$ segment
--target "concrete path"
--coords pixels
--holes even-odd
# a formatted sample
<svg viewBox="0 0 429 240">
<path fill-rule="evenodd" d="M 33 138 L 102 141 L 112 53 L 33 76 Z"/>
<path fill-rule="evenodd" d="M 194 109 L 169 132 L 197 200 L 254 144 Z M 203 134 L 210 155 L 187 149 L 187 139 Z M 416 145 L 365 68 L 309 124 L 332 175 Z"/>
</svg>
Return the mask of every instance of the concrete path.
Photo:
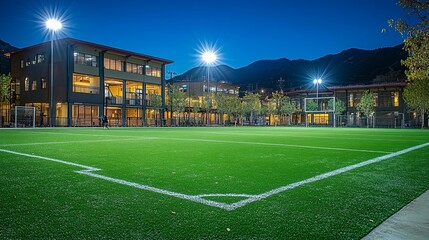
<svg viewBox="0 0 429 240">
<path fill-rule="evenodd" d="M 385 239 L 394 240 L 401 240 L 405 239 L 410 240 L 429 240 L 429 190 L 428 190 L 385 221 L 368 234 L 363 240 Z"/>
</svg>

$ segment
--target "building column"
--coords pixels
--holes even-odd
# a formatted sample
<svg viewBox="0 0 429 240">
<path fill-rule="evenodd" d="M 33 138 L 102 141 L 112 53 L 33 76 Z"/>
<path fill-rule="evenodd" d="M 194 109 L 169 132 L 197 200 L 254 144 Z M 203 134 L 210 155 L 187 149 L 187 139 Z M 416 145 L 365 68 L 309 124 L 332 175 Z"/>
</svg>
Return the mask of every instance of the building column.
<svg viewBox="0 0 429 240">
<path fill-rule="evenodd" d="M 162 107 L 160 116 L 161 122 L 161 126 L 164 126 L 164 111 L 166 106 L 165 103 L 165 89 L 166 85 L 165 74 L 165 64 L 162 64 L 161 73 L 161 91 L 162 103 Z"/>
<path fill-rule="evenodd" d="M 105 110 L 104 110 L 106 102 L 105 90 L 105 86 L 104 67 L 104 51 L 100 51 L 98 60 L 99 72 L 100 85 L 99 88 L 100 93 L 99 94 L 100 98 L 99 111 L 99 124 L 101 128 L 101 117 L 108 114 L 105 114 Z"/>
<path fill-rule="evenodd" d="M 127 120 L 126 111 L 127 104 L 126 99 L 126 80 L 123 80 L 122 95 L 123 95 L 122 98 L 122 126 L 125 127 L 127 122 L 125 121 Z"/>
<path fill-rule="evenodd" d="M 146 100 L 146 83 L 142 83 L 143 88 L 142 89 L 142 126 L 146 126 L 147 119 L 146 118 L 147 101 Z"/>
<path fill-rule="evenodd" d="M 73 122 L 72 107 L 71 97 L 73 90 L 73 82 L 74 62 L 74 45 L 67 45 L 67 96 L 67 127 L 71 127 Z"/>
</svg>

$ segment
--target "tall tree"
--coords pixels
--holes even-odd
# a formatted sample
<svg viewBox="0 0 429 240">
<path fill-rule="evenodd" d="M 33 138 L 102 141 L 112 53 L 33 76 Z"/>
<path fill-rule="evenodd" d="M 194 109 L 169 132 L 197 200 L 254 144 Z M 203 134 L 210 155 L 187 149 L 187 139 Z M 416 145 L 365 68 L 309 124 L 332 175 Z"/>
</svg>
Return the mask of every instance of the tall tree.
<svg viewBox="0 0 429 240">
<path fill-rule="evenodd" d="M 420 79 L 428 79 L 429 73 L 429 0 L 399 0 L 398 3 L 407 11 L 410 16 L 412 16 L 414 21 L 410 22 L 406 22 L 402 19 L 394 20 L 389 20 L 389 25 L 393 27 L 406 38 L 404 42 L 404 48 L 408 53 L 407 59 L 402 62 L 408 69 L 406 73 L 409 80 Z"/>
<path fill-rule="evenodd" d="M 363 113 L 367 120 L 367 127 L 369 127 L 369 117 L 375 112 L 374 101 L 372 93 L 368 90 L 366 90 L 363 94 L 360 101 L 357 106 L 357 110 Z"/>
<path fill-rule="evenodd" d="M 416 79 L 408 84 L 404 91 L 404 99 L 407 103 L 407 104 L 410 109 L 419 113 L 421 118 L 421 127 L 424 128 L 425 113 L 429 112 L 429 81 L 424 79 Z"/>
<path fill-rule="evenodd" d="M 151 102 L 151 106 L 153 107 L 155 114 L 155 126 L 158 126 L 158 114 L 159 112 L 162 108 L 163 102 L 162 104 L 162 99 L 161 95 L 157 94 L 151 94 L 150 97 Z"/>
<path fill-rule="evenodd" d="M 394 20 L 389 20 L 389 25 L 393 27 L 406 38 L 404 42 L 404 49 L 408 52 L 408 57 L 401 63 L 407 67 L 406 73 L 408 81 L 406 89 L 404 92 L 404 99 L 410 108 L 420 113 L 422 118 L 422 128 L 424 125 L 424 115 L 428 110 L 426 104 L 429 100 L 429 94 L 422 94 L 422 89 L 425 89 L 429 81 L 429 0 L 399 0 L 398 3 L 412 16 L 414 21 L 410 22 L 406 22 L 402 19 Z"/>
<path fill-rule="evenodd" d="M 281 106 L 280 111 L 282 115 L 287 115 L 288 117 L 288 125 L 292 124 L 291 123 L 291 118 L 294 113 L 297 112 L 297 108 L 295 102 L 292 101 L 289 97 L 285 97 Z"/>
<path fill-rule="evenodd" d="M 256 93 L 251 93 L 247 92 L 243 98 L 243 101 L 246 113 L 247 113 L 250 115 L 249 120 L 251 125 L 252 125 L 254 121 L 254 117 L 260 113 L 261 109 L 260 99 L 260 95 Z"/>
<path fill-rule="evenodd" d="M 182 113 L 184 113 L 185 109 L 186 103 L 185 93 L 179 90 L 180 89 L 176 86 L 172 86 L 170 89 L 169 93 L 170 95 L 169 97 L 171 98 L 169 102 L 171 103 L 170 109 L 172 109 L 172 111 L 176 113 L 176 126 L 179 126 L 179 121 L 181 112 Z"/>
<path fill-rule="evenodd" d="M 335 117 L 337 117 L 346 111 L 346 107 L 345 103 L 341 100 L 337 98 L 335 100 L 335 107 L 334 104 L 333 98 L 328 101 L 328 105 L 329 105 L 331 109 L 333 106 Z"/>
</svg>

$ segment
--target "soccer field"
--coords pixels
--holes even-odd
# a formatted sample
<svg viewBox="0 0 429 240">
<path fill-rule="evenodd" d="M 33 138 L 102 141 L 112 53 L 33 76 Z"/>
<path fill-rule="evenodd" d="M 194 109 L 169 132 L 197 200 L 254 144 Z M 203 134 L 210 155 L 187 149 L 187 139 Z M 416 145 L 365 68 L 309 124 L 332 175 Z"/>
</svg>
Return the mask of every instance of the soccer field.
<svg viewBox="0 0 429 240">
<path fill-rule="evenodd" d="M 0 239 L 61 239 L 68 238 L 101 239 L 304 239 L 359 239 L 379 224 L 429 188 L 429 132 L 422 130 L 262 127 L 229 127 L 225 128 L 113 128 L 108 130 L 100 128 L 0 129 Z"/>
</svg>

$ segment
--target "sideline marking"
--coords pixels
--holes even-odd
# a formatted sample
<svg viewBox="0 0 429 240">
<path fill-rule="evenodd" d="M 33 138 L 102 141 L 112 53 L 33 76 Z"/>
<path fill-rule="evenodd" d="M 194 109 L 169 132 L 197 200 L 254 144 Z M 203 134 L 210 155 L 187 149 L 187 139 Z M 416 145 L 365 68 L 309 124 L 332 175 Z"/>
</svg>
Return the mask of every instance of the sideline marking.
<svg viewBox="0 0 429 240">
<path fill-rule="evenodd" d="M 82 134 L 68 133 L 64 133 L 42 132 L 50 134 L 73 135 L 93 136 L 97 137 L 99 136 L 108 137 L 117 137 L 117 141 L 122 141 L 133 140 L 131 141 L 140 140 L 150 139 L 167 140 L 173 140 L 171 139 L 186 141 L 206 142 L 225 143 L 237 144 L 258 145 L 270 146 L 291 147 L 301 148 L 318 149 L 326 150 L 345 151 L 359 152 L 372 153 L 381 153 L 385 154 L 387 153 L 391 153 L 393 152 L 383 151 L 372 150 L 358 149 L 341 148 L 323 147 L 318 146 L 296 145 L 292 144 L 274 143 L 254 142 L 232 141 L 223 140 L 209 139 L 204 139 L 182 138 L 177 138 L 155 137 L 136 137 L 131 139 L 127 136 L 113 135 L 115 136 L 107 135 L 102 135 Z M 0 146 L 10 146 L 8 145 L 0 145 Z M 108 141 L 116 141 L 112 139 Z M 62 143 L 67 143 L 66 141 Z M 39 144 L 44 144 L 43 142 Z M 32 144 L 27 144 L 30 145 Z"/>
<path fill-rule="evenodd" d="M 315 182 L 321 180 L 368 165 L 392 158 L 418 149 L 429 146 L 429 142 L 396 152 L 351 165 L 310 178 L 274 189 L 258 195 L 238 194 L 211 194 L 189 195 L 149 186 L 110 177 L 94 173 L 94 171 L 99 171 L 101 169 L 66 161 L 35 155 L 23 153 L 2 149 L 0 151 L 1 152 L 45 160 L 51 161 L 68 165 L 84 168 L 84 170 L 75 171 L 75 172 L 97 178 L 124 185 L 158 193 L 183 199 L 223 209 L 229 211 L 231 211 L 244 206 L 250 203 L 264 199 L 268 197 L 300 186 L 309 183 Z M 203 197 L 223 197 L 221 196 L 244 197 L 248 199 L 229 204 L 205 199 Z"/>
</svg>

